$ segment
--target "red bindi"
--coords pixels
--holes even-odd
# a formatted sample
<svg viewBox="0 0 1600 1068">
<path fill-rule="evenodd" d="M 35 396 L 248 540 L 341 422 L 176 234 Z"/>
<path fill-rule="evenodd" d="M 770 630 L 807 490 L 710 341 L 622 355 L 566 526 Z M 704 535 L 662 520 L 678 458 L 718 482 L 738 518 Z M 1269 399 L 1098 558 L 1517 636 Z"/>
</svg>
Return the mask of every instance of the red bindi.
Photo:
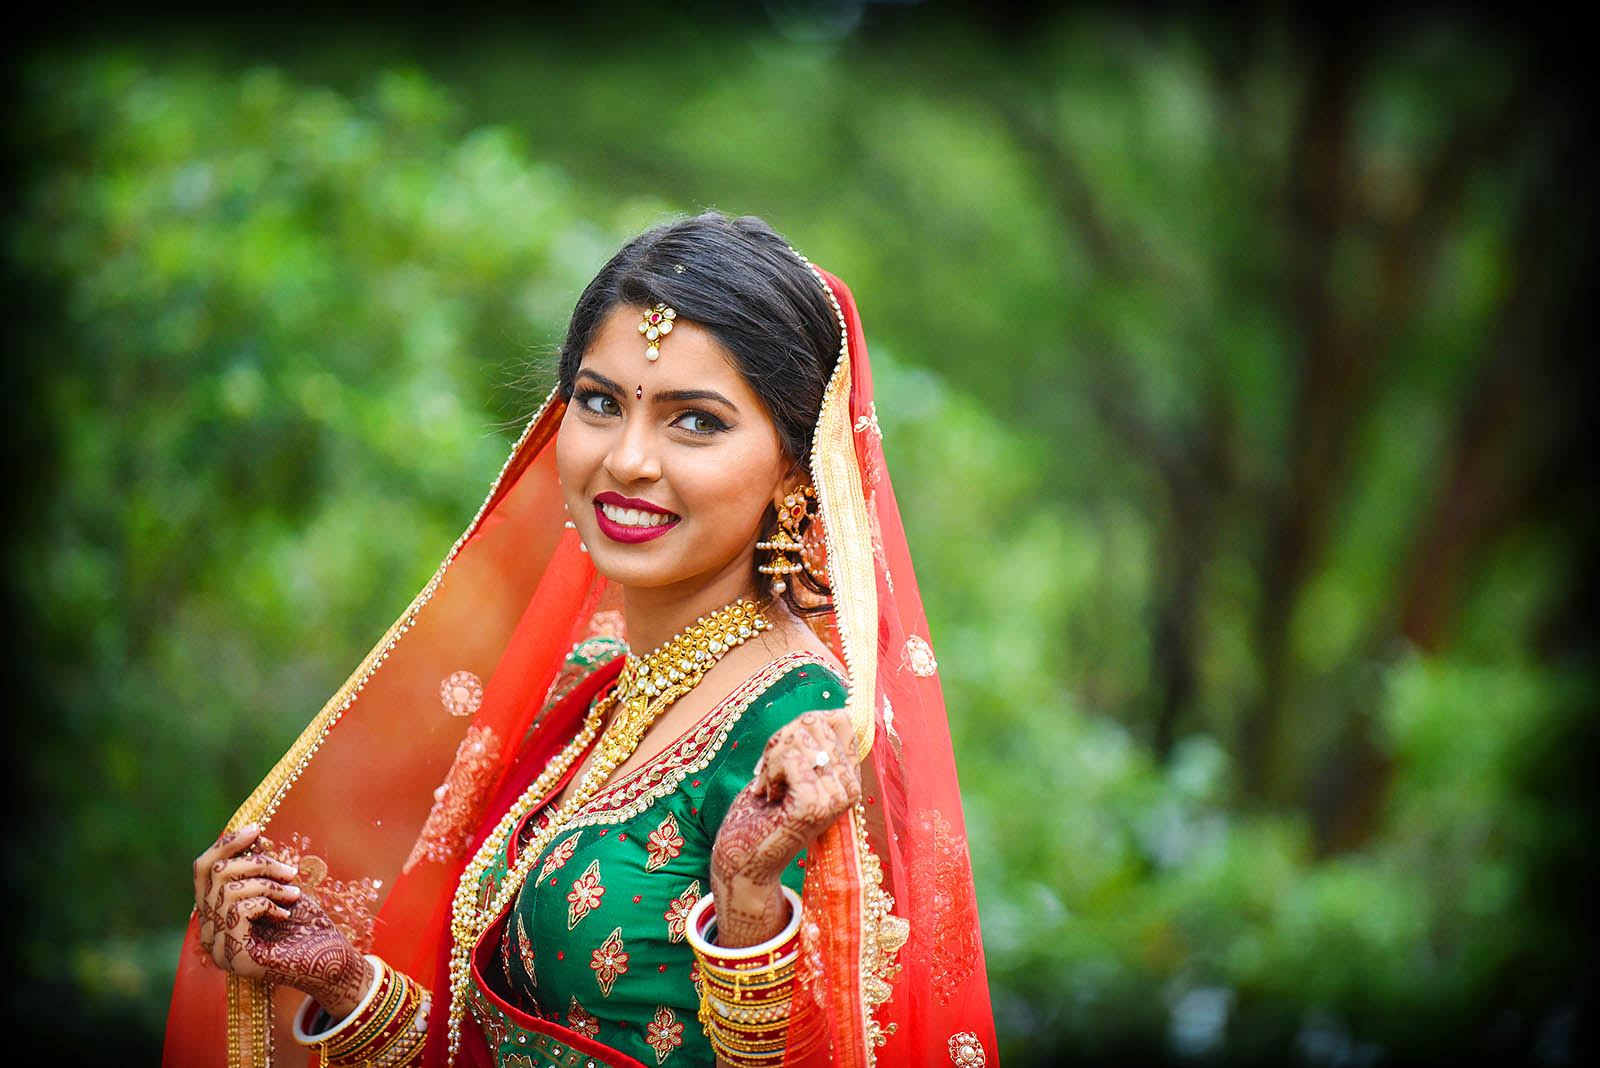
<svg viewBox="0 0 1600 1068">
<path fill-rule="evenodd" d="M 642 399 L 643 394 L 642 387 L 642 383 L 636 387 L 636 394 L 635 392 L 636 399 Z"/>
</svg>

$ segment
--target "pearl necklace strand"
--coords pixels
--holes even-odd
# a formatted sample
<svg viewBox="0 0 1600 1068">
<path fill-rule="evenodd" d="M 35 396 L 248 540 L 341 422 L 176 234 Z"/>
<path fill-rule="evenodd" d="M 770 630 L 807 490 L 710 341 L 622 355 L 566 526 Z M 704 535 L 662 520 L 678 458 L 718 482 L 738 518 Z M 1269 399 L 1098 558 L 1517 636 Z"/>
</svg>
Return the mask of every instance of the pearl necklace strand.
<svg viewBox="0 0 1600 1068">
<path fill-rule="evenodd" d="M 697 685 L 711 667 L 733 648 L 771 626 L 753 602 L 743 599 L 700 619 L 644 658 L 628 657 L 612 693 L 593 702 L 577 735 L 569 742 L 503 816 L 463 872 L 452 904 L 448 1064 L 454 1065 L 471 984 L 471 956 L 478 939 L 519 893 L 534 862 L 568 822 L 598 794 L 614 771 L 632 755 L 647 730 L 666 708 Z M 506 849 L 510 837 L 531 808 L 554 787 L 594 741 L 608 710 L 621 707 L 603 736 L 595 760 L 575 792 L 529 840 L 491 899 L 479 905 L 479 890 L 484 876 Z"/>
</svg>

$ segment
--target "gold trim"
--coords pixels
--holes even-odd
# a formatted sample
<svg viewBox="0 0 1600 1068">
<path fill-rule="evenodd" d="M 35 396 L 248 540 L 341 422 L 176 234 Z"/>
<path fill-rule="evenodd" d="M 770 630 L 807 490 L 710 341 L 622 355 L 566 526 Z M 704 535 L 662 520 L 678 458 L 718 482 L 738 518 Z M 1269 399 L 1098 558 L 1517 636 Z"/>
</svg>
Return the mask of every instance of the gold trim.
<svg viewBox="0 0 1600 1068">
<path fill-rule="evenodd" d="M 817 490 L 827 549 L 829 575 L 849 687 L 848 707 L 857 738 L 859 759 L 866 759 L 874 738 L 878 621 L 876 571 L 870 549 L 872 544 L 871 529 L 858 467 L 849 408 L 852 382 L 847 323 L 840 305 L 825 277 L 802 256 L 802 261 L 817 276 L 838 319 L 841 331 L 840 353 L 824 397 L 812 446 L 811 463 L 813 482 Z"/>
<path fill-rule="evenodd" d="M 225 831 L 233 831 L 249 823 L 267 823 L 341 717 L 347 711 L 441 585 L 450 565 L 500 495 L 504 481 L 536 428 L 557 401 L 559 387 L 553 388 L 522 432 L 472 521 L 452 546 L 428 583 L 314 718 L 228 821 Z M 228 1011 L 228 1063 L 231 1068 L 269 1068 L 272 1062 L 271 985 L 263 980 L 246 978 L 230 973 L 227 977 Z"/>
</svg>

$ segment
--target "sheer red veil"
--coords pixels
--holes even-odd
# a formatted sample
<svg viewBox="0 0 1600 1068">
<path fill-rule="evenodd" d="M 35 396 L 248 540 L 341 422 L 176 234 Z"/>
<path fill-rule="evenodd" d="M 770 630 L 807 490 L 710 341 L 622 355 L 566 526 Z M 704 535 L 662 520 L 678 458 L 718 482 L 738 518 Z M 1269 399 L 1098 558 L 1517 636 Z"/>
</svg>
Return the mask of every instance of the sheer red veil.
<svg viewBox="0 0 1600 1068">
<path fill-rule="evenodd" d="M 477 515 L 422 591 L 229 821 L 228 828 L 261 822 L 277 853 L 294 857 L 319 900 L 359 945 L 432 987 L 438 1025 L 449 987 L 435 971 L 449 936 L 449 906 L 460 871 L 513 763 L 546 760 L 573 732 L 570 714 L 537 721 L 568 650 L 589 635 L 621 632 L 613 594 L 565 523 L 553 447 L 565 402 L 553 393 L 525 430 Z M 788 1065 L 979 1065 L 996 1063 L 995 1039 L 962 810 L 935 657 L 882 447 L 865 341 L 853 297 L 840 279 L 813 268 L 839 315 L 842 348 L 816 426 L 810 461 L 823 535 L 808 557 L 833 587 L 833 609 L 814 624 L 846 666 L 866 788 L 863 802 L 818 841 L 808 857 L 795 1028 L 824 1038 L 794 1045 Z M 287 1035 L 300 993 L 224 974 L 197 951 L 192 920 L 169 1013 L 164 1062 L 169 1068 L 307 1063 L 307 1052 Z"/>
</svg>

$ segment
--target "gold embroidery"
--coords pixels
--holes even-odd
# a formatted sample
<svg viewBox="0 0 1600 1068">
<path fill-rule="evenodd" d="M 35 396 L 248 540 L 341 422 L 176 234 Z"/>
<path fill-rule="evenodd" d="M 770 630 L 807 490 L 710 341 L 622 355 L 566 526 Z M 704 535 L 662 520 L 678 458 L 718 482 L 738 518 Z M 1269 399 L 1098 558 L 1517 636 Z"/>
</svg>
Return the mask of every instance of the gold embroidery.
<svg viewBox="0 0 1600 1068">
<path fill-rule="evenodd" d="M 407 874 L 424 861 L 444 863 L 456 858 L 465 848 L 478 822 L 481 809 L 492 786 L 501 749 L 500 741 L 489 727 L 472 726 L 468 728 L 445 780 L 434 794 L 434 803 L 401 871 Z"/>
<path fill-rule="evenodd" d="M 591 968 L 596 972 L 596 979 L 603 996 L 609 997 L 616 979 L 627 972 L 629 956 L 624 950 L 620 926 L 613 930 L 602 945 L 592 953 Z"/>
<path fill-rule="evenodd" d="M 872 558 L 870 527 L 850 417 L 850 400 L 853 392 L 847 321 L 827 279 L 809 262 L 833 309 L 841 332 L 840 353 L 826 389 L 813 439 L 811 459 L 813 482 L 818 494 L 827 547 L 827 556 L 840 641 L 839 651 L 846 668 L 849 697 L 847 704 L 857 739 L 858 757 L 864 758 L 870 750 L 874 734 L 874 700 L 877 689 L 878 608 L 875 563 Z"/>
<path fill-rule="evenodd" d="M 707 767 L 725 742 L 728 733 L 752 704 L 792 669 L 813 665 L 826 667 L 810 653 L 787 653 L 775 659 L 721 702 L 686 735 L 644 765 L 608 786 L 567 824 L 572 827 L 612 824 L 632 819 L 672 792 L 689 775 Z"/>
<path fill-rule="evenodd" d="M 537 979 L 535 969 L 535 955 L 533 946 L 525 928 L 522 915 L 518 913 L 517 917 L 516 926 L 518 950 L 521 963 L 526 974 L 533 985 L 537 987 Z"/>
<path fill-rule="evenodd" d="M 568 929 L 570 930 L 593 909 L 599 906 L 607 889 L 601 884 L 598 858 L 592 861 L 579 878 L 573 882 L 572 890 L 565 896 L 568 903 Z"/>
<path fill-rule="evenodd" d="M 853 820 L 859 852 L 863 892 L 862 981 L 862 996 L 866 1014 L 866 1033 L 872 1047 L 881 1046 L 888 1036 L 873 1015 L 892 995 L 891 985 L 902 968 L 895 958 L 908 939 L 911 927 L 906 919 L 893 914 L 894 900 L 882 887 L 883 871 L 881 862 L 867 841 L 864 811 L 859 802 L 853 810 Z"/>
<path fill-rule="evenodd" d="M 475 673 L 465 670 L 457 670 L 442 681 L 440 687 L 440 700 L 446 712 L 455 717 L 465 717 L 473 715 L 481 706 L 484 690 L 482 681 Z"/>
<path fill-rule="evenodd" d="M 913 672 L 920 677 L 930 677 L 936 673 L 938 665 L 930 645 L 927 641 L 919 636 L 913 635 L 907 638 L 905 645 L 906 658 Z"/>
<path fill-rule="evenodd" d="M 957 1032 L 948 1038 L 948 1047 L 952 1064 L 960 1068 L 985 1068 L 986 1058 L 980 1040 L 972 1032 Z"/>
<path fill-rule="evenodd" d="M 574 995 L 571 999 L 568 1014 L 570 1029 L 592 1039 L 598 1035 L 600 1026 L 597 1018 L 582 1007 Z"/>
<path fill-rule="evenodd" d="M 450 549 L 430 580 L 309 724 L 229 820 L 225 830 L 232 831 L 252 822 L 267 826 L 284 797 L 315 756 L 328 735 L 405 634 L 412 628 L 419 614 L 438 591 L 451 564 L 510 482 L 506 477 L 521 456 L 532 455 L 553 436 L 566 404 L 554 386 L 519 437 L 471 522 Z M 271 983 L 228 975 L 228 1063 L 231 1068 L 264 1068 L 271 1060 Z"/>
<path fill-rule="evenodd" d="M 672 1009 L 664 1005 L 659 1005 L 653 1019 L 646 1025 L 646 1043 L 655 1050 L 658 1064 L 663 1063 L 672 1050 L 682 1045 L 683 1039 L 684 1025 L 677 1021 Z"/>
<path fill-rule="evenodd" d="M 701 883 L 695 879 L 679 896 L 673 899 L 663 917 L 667 921 L 669 942 L 680 942 L 685 940 L 688 914 L 701 896 Z"/>
<path fill-rule="evenodd" d="M 656 870 L 680 855 L 684 841 L 674 815 L 670 812 L 648 836 L 648 857 L 645 868 L 647 872 Z"/>
</svg>

